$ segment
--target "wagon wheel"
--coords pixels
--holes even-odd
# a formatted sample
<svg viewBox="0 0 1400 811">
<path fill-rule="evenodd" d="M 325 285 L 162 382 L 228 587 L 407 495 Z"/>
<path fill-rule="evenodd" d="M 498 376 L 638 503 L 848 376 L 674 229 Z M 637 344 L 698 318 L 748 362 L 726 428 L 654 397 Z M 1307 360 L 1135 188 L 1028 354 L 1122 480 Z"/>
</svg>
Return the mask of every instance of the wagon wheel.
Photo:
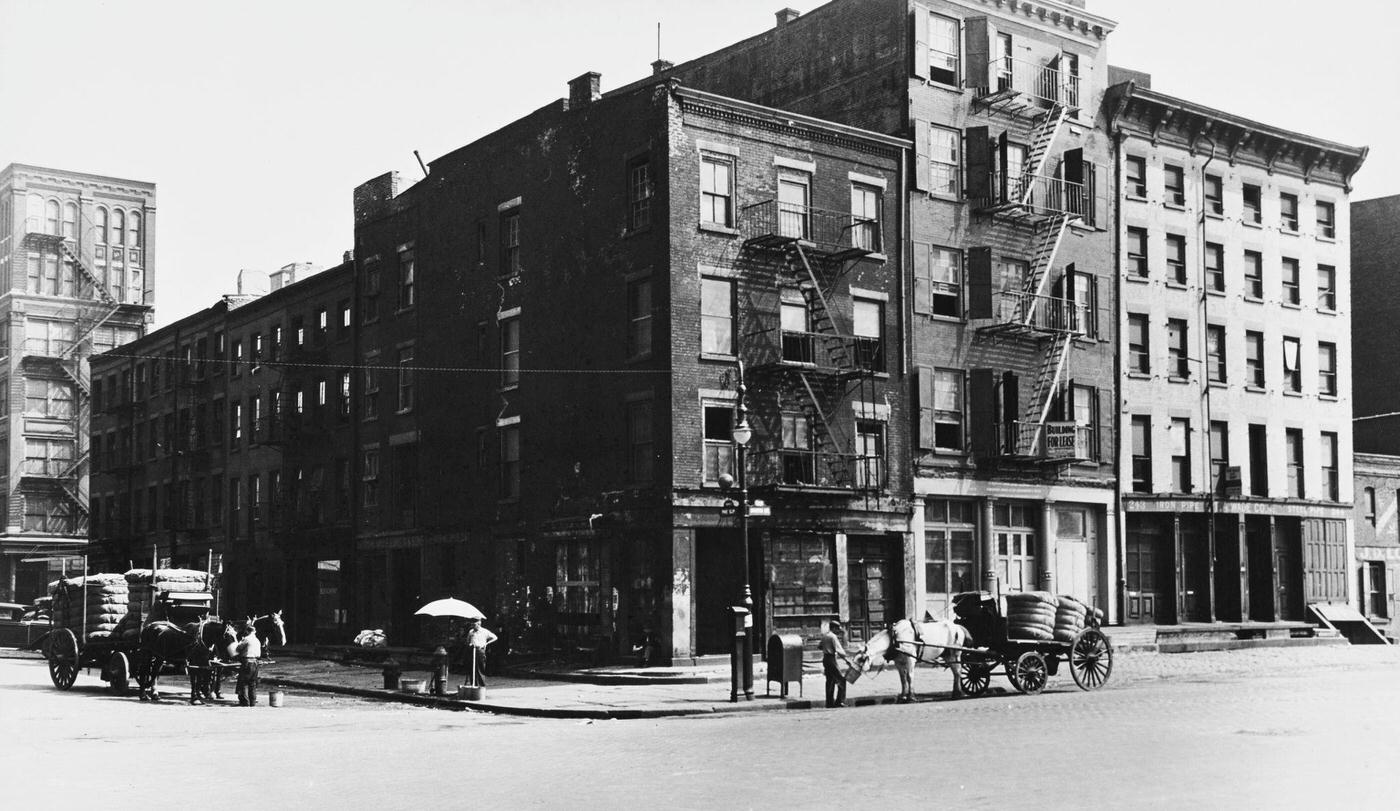
<svg viewBox="0 0 1400 811">
<path fill-rule="evenodd" d="M 1020 655 L 1009 674 L 1013 685 L 1021 692 L 1028 695 L 1036 695 L 1043 691 L 1048 677 L 1048 669 L 1045 658 L 1039 652 L 1029 651 Z"/>
<path fill-rule="evenodd" d="M 129 691 L 131 671 L 129 660 L 123 652 L 117 651 L 112 654 L 107 664 L 105 676 L 108 682 L 109 688 L 114 694 L 123 695 Z"/>
<path fill-rule="evenodd" d="M 984 662 L 978 661 L 964 661 L 959 664 L 959 676 L 961 680 L 964 694 L 969 697 L 978 697 L 985 693 L 989 687 L 992 673 L 992 666 Z"/>
<path fill-rule="evenodd" d="M 1112 649 L 1106 636 L 1096 628 L 1087 628 L 1076 635 L 1070 646 L 1069 659 L 1071 674 L 1077 686 L 1086 691 L 1097 689 L 1106 683 L 1112 671 Z"/>
<path fill-rule="evenodd" d="M 75 683 L 78 671 L 79 655 L 77 639 L 71 630 L 65 628 L 56 629 L 50 636 L 47 652 L 48 663 L 51 679 L 55 687 L 60 690 L 70 690 Z"/>
</svg>

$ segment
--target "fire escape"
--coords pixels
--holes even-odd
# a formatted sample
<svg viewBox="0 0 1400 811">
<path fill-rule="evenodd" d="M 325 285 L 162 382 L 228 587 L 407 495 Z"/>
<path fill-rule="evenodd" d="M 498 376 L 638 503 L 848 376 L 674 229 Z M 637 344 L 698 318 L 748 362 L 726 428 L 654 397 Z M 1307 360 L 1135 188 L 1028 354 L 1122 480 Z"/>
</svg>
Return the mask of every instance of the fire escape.
<svg viewBox="0 0 1400 811">
<path fill-rule="evenodd" d="M 842 408 L 857 393 L 863 408 L 871 408 L 875 400 L 874 375 L 885 369 L 886 349 L 880 337 L 854 335 L 852 316 L 838 312 L 833 305 L 837 284 L 856 260 L 881 252 L 881 232 L 877 222 L 808 206 L 768 200 L 743 208 L 740 223 L 744 241 L 740 261 L 749 275 L 749 313 L 757 328 L 743 334 L 742 352 L 759 379 L 770 383 L 752 387 L 749 398 L 755 418 L 764 425 L 769 444 L 748 454 L 751 484 L 789 490 L 876 493 L 887 486 L 884 454 L 857 445 L 857 438 L 840 419 Z M 856 418 L 876 419 L 874 414 L 856 414 Z"/>
<path fill-rule="evenodd" d="M 1030 258 L 1019 284 L 1000 289 L 990 247 L 973 247 L 968 253 L 969 313 L 980 334 L 1033 343 L 1040 358 L 1027 398 L 1021 399 L 1019 380 L 1011 372 L 1003 377 L 999 427 L 991 446 L 993 454 L 1003 459 L 1058 464 L 1075 462 L 1087 457 L 1092 428 L 1069 421 L 1052 421 L 1076 336 L 1085 334 L 1091 315 L 1073 287 L 1077 278 L 1072 263 L 1056 273 L 1058 254 L 1071 224 L 1095 221 L 1093 179 L 1086 174 L 1082 149 L 1066 150 L 1056 163 L 1055 143 L 1079 103 L 1079 76 L 1061 70 L 1060 56 L 1043 66 L 1005 56 L 991 62 L 991 81 L 979 90 L 973 106 L 1007 117 L 1021 132 L 1029 131 L 1028 146 L 1022 148 L 1011 143 L 1009 130 L 992 139 L 984 126 L 969 129 L 969 194 L 977 214 L 1009 226 L 1009 231 L 1024 241 Z M 989 370 L 973 370 L 973 391 L 994 385 Z"/>
</svg>

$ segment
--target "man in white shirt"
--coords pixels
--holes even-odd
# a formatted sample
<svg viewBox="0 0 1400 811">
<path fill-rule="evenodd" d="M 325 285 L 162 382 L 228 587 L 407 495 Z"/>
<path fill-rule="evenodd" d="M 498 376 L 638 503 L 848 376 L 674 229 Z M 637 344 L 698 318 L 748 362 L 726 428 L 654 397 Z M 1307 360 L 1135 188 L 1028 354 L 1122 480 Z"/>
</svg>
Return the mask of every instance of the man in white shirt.
<svg viewBox="0 0 1400 811">
<path fill-rule="evenodd" d="M 484 687 L 486 683 L 484 676 L 487 646 L 497 640 L 497 636 L 481 624 L 481 619 L 470 619 L 466 635 L 466 641 L 467 649 L 472 658 L 473 674 L 473 685 Z"/>
<path fill-rule="evenodd" d="M 237 682 L 237 693 L 240 706 L 255 706 L 259 675 L 259 660 L 261 656 L 261 644 L 257 638 L 254 626 L 250 622 L 245 628 L 244 634 L 237 644 L 235 650 L 240 666 Z"/>
</svg>

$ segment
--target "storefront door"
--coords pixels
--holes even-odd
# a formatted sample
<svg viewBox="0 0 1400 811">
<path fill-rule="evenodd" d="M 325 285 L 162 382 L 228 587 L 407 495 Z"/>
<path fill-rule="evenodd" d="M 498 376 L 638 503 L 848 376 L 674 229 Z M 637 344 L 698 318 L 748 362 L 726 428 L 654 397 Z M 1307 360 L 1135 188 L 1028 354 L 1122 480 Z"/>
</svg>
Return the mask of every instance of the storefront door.
<svg viewBox="0 0 1400 811">
<path fill-rule="evenodd" d="M 1135 516 L 1130 519 L 1126 542 L 1125 578 L 1127 595 L 1126 622 L 1132 624 L 1158 624 L 1169 622 L 1172 613 L 1171 584 L 1173 574 L 1170 564 L 1171 535 L 1157 522 L 1146 516 Z"/>
<path fill-rule="evenodd" d="M 894 621 L 901 618 L 902 590 L 900 584 L 901 544 L 896 540 L 882 537 L 850 536 L 847 543 L 848 601 L 848 642 L 853 645 L 862 643 Z"/>
</svg>

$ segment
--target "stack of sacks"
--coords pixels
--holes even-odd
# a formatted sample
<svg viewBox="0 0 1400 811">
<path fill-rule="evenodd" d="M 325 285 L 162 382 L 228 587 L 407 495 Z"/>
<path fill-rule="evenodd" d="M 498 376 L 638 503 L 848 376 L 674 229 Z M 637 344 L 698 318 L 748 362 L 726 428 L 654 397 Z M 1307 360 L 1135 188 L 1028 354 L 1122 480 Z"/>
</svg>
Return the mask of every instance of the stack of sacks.
<svg viewBox="0 0 1400 811">
<path fill-rule="evenodd" d="M 112 633 L 112 638 L 127 641 L 134 641 L 140 638 L 142 615 L 139 609 L 133 606 L 121 619 Z"/>
<path fill-rule="evenodd" d="M 125 573 L 125 580 L 130 589 L 132 609 L 142 616 L 148 616 L 153 606 L 155 593 L 168 591 L 185 592 L 204 592 L 208 590 L 209 578 L 204 571 L 185 569 L 156 569 L 154 580 L 150 569 L 133 569 Z M 164 618 L 151 616 L 151 620 L 159 620 Z"/>
<path fill-rule="evenodd" d="M 110 638 L 128 609 L 128 595 L 127 582 L 121 574 L 95 574 L 57 581 L 52 588 L 52 616 L 54 625 L 67 628 L 78 634 L 86 632 L 88 640 Z M 83 611 L 86 603 L 86 616 Z"/>
<path fill-rule="evenodd" d="M 1074 597 L 1067 595 L 1059 595 L 1057 602 L 1054 630 L 1054 639 L 1059 642 L 1070 643 L 1085 628 L 1088 611 L 1088 607 Z"/>
<path fill-rule="evenodd" d="M 1008 594 L 1004 597 L 1007 605 L 1007 638 L 1015 639 L 1049 641 L 1054 638 L 1054 629 L 1057 612 L 1057 602 L 1055 597 L 1048 592 L 1035 591 Z"/>
</svg>

